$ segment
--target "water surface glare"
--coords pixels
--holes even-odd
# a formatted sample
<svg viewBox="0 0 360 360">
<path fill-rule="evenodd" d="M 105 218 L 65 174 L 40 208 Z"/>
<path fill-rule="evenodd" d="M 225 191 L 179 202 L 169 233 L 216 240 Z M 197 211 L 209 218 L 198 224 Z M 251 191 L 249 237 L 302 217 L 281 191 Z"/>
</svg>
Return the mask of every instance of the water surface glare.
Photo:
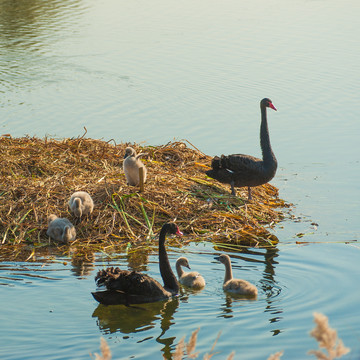
<svg viewBox="0 0 360 360">
<path fill-rule="evenodd" d="M 129 307 L 99 305 L 90 295 L 95 290 L 94 273 L 103 266 L 114 265 L 128 268 L 129 264 L 124 256 L 110 262 L 100 257 L 79 276 L 78 267 L 65 258 L 46 263 L 1 263 L 0 271 L 2 322 L 8 326 L 2 328 L 0 355 L 10 359 L 56 359 L 67 358 L 88 359 L 90 354 L 98 351 L 100 334 L 108 341 L 115 359 L 142 358 L 157 359 L 162 352 L 167 358 L 181 338 L 200 327 L 197 349 L 202 354 L 209 351 L 220 330 L 221 335 L 216 347 L 222 357 L 234 350 L 238 358 L 255 359 L 265 359 L 273 352 L 284 350 L 286 358 L 303 359 L 307 350 L 318 347 L 308 334 L 313 325 L 313 312 L 318 311 L 326 314 L 344 342 L 356 352 L 359 348 L 358 311 L 359 288 L 353 286 L 360 275 L 360 270 L 353 270 L 360 259 L 360 248 L 344 244 L 281 245 L 267 250 L 258 249 L 240 253 L 230 252 L 235 277 L 243 278 L 255 284 L 259 291 L 258 300 L 248 300 L 232 298 L 223 293 L 221 286 L 224 274 L 224 266 L 214 260 L 214 255 L 219 253 L 208 243 L 187 246 L 182 250 L 171 248 L 170 259 L 172 266 L 179 255 L 186 254 L 193 270 L 200 271 L 207 281 L 207 287 L 198 293 L 184 288 L 180 297 L 166 301 Z M 156 253 L 148 256 L 145 270 L 152 276 L 161 281 L 159 273 Z"/>
</svg>

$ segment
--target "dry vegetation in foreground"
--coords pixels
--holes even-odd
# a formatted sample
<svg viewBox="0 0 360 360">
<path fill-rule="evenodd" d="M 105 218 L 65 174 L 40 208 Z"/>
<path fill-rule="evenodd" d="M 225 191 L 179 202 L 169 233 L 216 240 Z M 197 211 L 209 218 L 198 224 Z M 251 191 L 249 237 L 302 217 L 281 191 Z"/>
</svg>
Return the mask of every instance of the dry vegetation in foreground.
<svg viewBox="0 0 360 360">
<path fill-rule="evenodd" d="M 68 210 L 68 201 L 73 191 L 84 190 L 91 194 L 96 205 L 93 214 L 76 225 L 77 238 L 72 245 L 84 251 L 106 251 L 115 246 L 131 244 L 136 245 L 152 239 L 164 222 L 175 219 L 189 239 L 229 242 L 247 246 L 270 245 L 278 241 L 264 226 L 271 226 L 282 219 L 282 213 L 276 208 L 287 205 L 278 196 L 278 189 L 269 184 L 254 188 L 252 202 L 246 202 L 246 189 L 238 191 L 238 197 L 231 196 L 229 188 L 207 177 L 204 173 L 212 160 L 186 141 L 173 142 L 160 146 L 148 146 L 132 145 L 136 151 L 146 153 L 142 160 L 148 168 L 148 179 L 144 192 L 140 193 L 138 188 L 127 186 L 122 168 L 123 157 L 127 143 L 116 144 L 112 141 L 95 140 L 82 137 L 60 140 L 29 137 L 19 138 L 4 135 L 0 140 L 0 228 L 2 253 L 13 254 L 15 246 L 19 255 L 21 248 L 40 248 L 50 244 L 46 233 L 48 216 L 53 213 L 60 217 L 67 217 L 72 223 L 76 221 Z"/>
<path fill-rule="evenodd" d="M 315 339 L 318 342 L 319 348 L 318 350 L 310 350 L 307 354 L 315 355 L 317 360 L 331 360 L 339 358 L 351 351 L 350 349 L 344 346 L 342 339 L 338 338 L 336 330 L 331 328 L 328 323 L 328 318 L 324 315 L 320 313 L 314 313 L 314 321 L 317 325 L 310 333 Z M 172 359 L 175 360 L 196 359 L 199 355 L 199 353 L 195 351 L 199 329 L 196 329 L 191 335 L 187 344 L 184 337 L 181 339 L 175 349 L 172 355 Z M 101 344 L 100 346 L 101 354 L 95 353 L 95 360 L 111 360 L 112 358 L 111 351 L 105 339 L 101 337 Z M 219 334 L 209 353 L 205 354 L 203 357 L 204 360 L 210 360 L 216 353 L 214 352 L 215 346 L 219 338 Z M 283 354 L 283 350 L 269 356 L 267 360 L 280 360 Z M 225 360 L 231 360 L 235 359 L 235 352 L 232 352 Z M 241 356 L 240 358 L 245 358 L 245 356 Z M 321 350 L 322 349 L 326 350 L 326 352 Z"/>
</svg>

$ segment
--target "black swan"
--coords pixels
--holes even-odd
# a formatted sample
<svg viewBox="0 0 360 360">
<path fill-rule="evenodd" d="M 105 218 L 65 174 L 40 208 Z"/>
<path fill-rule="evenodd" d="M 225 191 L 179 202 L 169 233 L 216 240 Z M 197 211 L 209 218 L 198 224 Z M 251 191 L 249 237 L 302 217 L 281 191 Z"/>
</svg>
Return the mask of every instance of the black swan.
<svg viewBox="0 0 360 360">
<path fill-rule="evenodd" d="M 80 218 L 84 215 L 88 215 L 92 213 L 94 207 L 94 203 L 92 198 L 91 197 L 87 192 L 83 191 L 78 191 L 74 193 L 73 193 L 69 201 L 69 207 L 76 217 Z"/>
<path fill-rule="evenodd" d="M 144 182 L 146 182 L 147 170 L 144 164 L 141 162 L 140 157 L 146 154 L 142 153 L 137 155 L 135 150 L 128 146 L 125 150 L 124 162 L 123 163 L 123 168 L 128 185 L 135 186 L 139 185 L 140 180 L 139 175 L 139 168 L 143 168 Z"/>
<path fill-rule="evenodd" d="M 76 239 L 76 230 L 73 224 L 66 218 L 60 218 L 53 214 L 48 217 L 48 228 L 46 234 L 51 238 L 56 241 L 67 243 Z"/>
<path fill-rule="evenodd" d="M 225 254 L 222 254 L 218 257 L 214 258 L 219 261 L 225 265 L 225 276 L 223 284 L 223 290 L 230 293 L 255 297 L 257 296 L 258 292 L 257 287 L 245 280 L 239 279 L 234 279 L 232 273 L 231 261 L 229 256 Z"/>
<path fill-rule="evenodd" d="M 248 187 L 248 198 L 251 199 L 251 187 L 261 185 L 270 181 L 275 175 L 277 168 L 277 161 L 271 147 L 268 128 L 266 107 L 277 110 L 270 99 L 265 98 L 260 101 L 261 115 L 260 142 L 262 153 L 262 160 L 249 155 L 237 154 L 227 155 L 229 156 L 221 155 L 221 157 L 215 156 L 212 161 L 211 170 L 206 171 L 206 174 L 210 177 L 219 181 L 219 182 L 226 183 L 231 185 L 232 195 L 236 195 L 234 187 Z"/>
<path fill-rule="evenodd" d="M 105 270 L 101 270 L 97 273 L 95 280 L 98 286 L 105 284 L 106 290 L 92 293 L 93 297 L 99 302 L 106 305 L 121 304 L 129 305 L 130 304 L 138 304 L 159 301 L 169 298 L 179 293 L 179 286 L 176 278 L 171 268 L 168 258 L 165 246 L 165 237 L 168 233 L 180 236 L 182 235 L 177 225 L 173 223 L 165 223 L 161 229 L 159 239 L 159 261 L 160 273 L 164 283 L 164 286 L 154 279 L 147 275 L 134 271 L 123 270 L 111 267 Z"/>
<path fill-rule="evenodd" d="M 194 271 L 188 272 L 184 272 L 182 268 L 183 265 L 189 269 L 190 269 L 189 262 L 188 264 L 188 259 L 185 257 L 181 257 L 177 259 L 176 264 L 176 270 L 178 275 L 179 281 L 181 284 L 192 288 L 195 289 L 201 289 L 205 287 L 205 280 L 199 273 Z"/>
</svg>

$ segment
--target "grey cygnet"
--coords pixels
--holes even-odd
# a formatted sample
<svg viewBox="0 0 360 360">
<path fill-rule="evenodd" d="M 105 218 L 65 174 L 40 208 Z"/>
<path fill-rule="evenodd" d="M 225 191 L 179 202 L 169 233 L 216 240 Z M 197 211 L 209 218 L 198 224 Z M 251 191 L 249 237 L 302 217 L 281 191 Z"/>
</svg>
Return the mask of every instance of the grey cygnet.
<svg viewBox="0 0 360 360">
<path fill-rule="evenodd" d="M 88 215 L 92 213 L 94 207 L 94 203 L 92 198 L 91 197 L 87 192 L 83 191 L 79 191 L 74 193 L 73 193 L 69 201 L 69 207 L 76 217 L 80 218 L 84 215 Z"/>
<path fill-rule="evenodd" d="M 130 147 L 126 147 L 123 165 L 123 169 L 125 174 L 126 180 L 128 185 L 135 186 L 139 185 L 140 180 L 139 175 L 139 168 L 143 168 L 144 179 L 144 183 L 146 182 L 147 170 L 145 166 L 139 158 L 146 154 L 142 153 L 137 155 L 135 150 Z"/>
<path fill-rule="evenodd" d="M 76 231 L 74 226 L 68 219 L 64 218 L 58 218 L 56 215 L 52 214 L 48 218 L 48 226 L 47 235 L 54 240 L 60 242 L 67 243 L 76 239 Z"/>
</svg>

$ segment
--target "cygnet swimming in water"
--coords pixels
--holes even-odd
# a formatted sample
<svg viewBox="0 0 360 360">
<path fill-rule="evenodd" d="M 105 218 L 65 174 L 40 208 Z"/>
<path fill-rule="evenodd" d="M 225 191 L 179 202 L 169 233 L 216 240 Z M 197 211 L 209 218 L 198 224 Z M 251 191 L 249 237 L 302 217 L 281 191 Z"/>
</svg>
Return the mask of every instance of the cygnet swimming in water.
<svg viewBox="0 0 360 360">
<path fill-rule="evenodd" d="M 88 215 L 92 213 L 94 207 L 94 203 L 92 198 L 91 197 L 87 192 L 83 191 L 79 191 L 74 193 L 73 193 L 69 201 L 69 207 L 76 217 L 80 218 L 84 215 Z"/>
<path fill-rule="evenodd" d="M 56 215 L 52 214 L 48 217 L 48 226 L 47 235 L 51 238 L 56 241 L 66 243 L 75 240 L 76 236 L 76 231 L 74 226 L 68 219 L 64 218 L 58 218 Z"/>
<path fill-rule="evenodd" d="M 184 257 L 181 257 L 177 259 L 176 264 L 176 270 L 178 275 L 179 281 L 181 284 L 192 288 L 195 289 L 201 289 L 205 287 L 205 280 L 199 273 L 194 271 L 190 272 L 184 272 L 182 268 L 183 265 L 189 269 L 190 269 L 189 262 L 188 264 L 188 259 Z"/>
<path fill-rule="evenodd" d="M 139 175 L 139 168 L 143 168 L 144 179 L 144 183 L 146 182 L 147 170 L 144 164 L 141 162 L 140 157 L 146 154 L 141 153 L 137 155 L 135 150 L 128 146 L 125 150 L 125 154 L 124 158 L 123 167 L 127 182 L 128 185 L 135 186 L 139 185 L 140 180 Z"/>
<path fill-rule="evenodd" d="M 257 287 L 245 280 L 239 279 L 234 279 L 232 273 L 231 261 L 229 256 L 225 254 L 221 254 L 221 255 L 214 258 L 219 261 L 225 265 L 225 276 L 223 284 L 223 290 L 230 293 L 248 296 L 251 297 L 256 297 L 258 293 Z"/>
</svg>

